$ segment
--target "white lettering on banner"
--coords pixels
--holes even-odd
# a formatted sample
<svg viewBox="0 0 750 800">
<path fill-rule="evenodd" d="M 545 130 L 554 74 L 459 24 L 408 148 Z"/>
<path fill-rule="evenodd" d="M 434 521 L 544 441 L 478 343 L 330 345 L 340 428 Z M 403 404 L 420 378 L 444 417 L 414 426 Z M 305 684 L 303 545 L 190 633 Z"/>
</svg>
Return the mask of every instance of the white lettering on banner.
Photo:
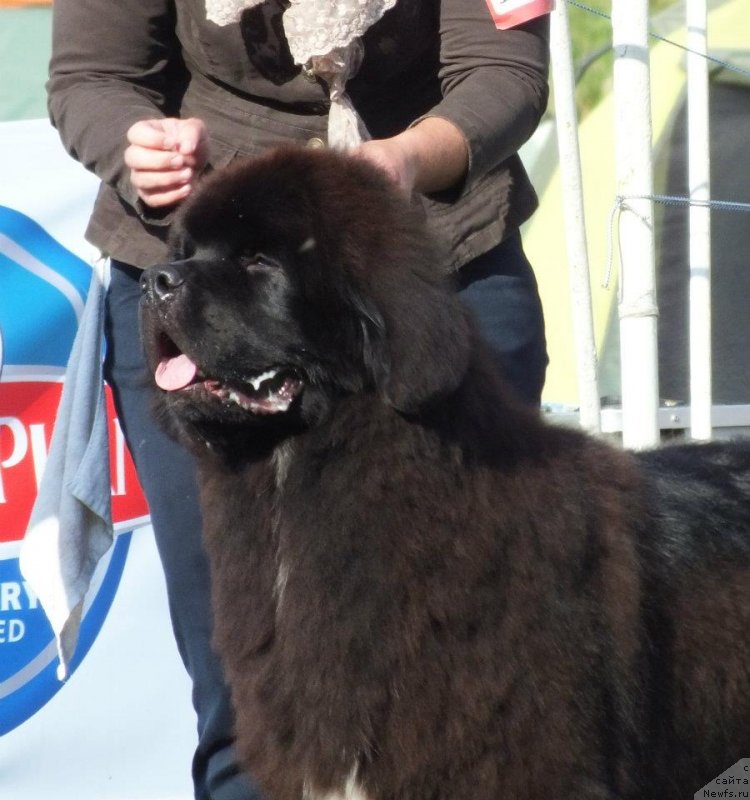
<svg viewBox="0 0 750 800">
<path fill-rule="evenodd" d="M 4 612 L 10 610 L 21 611 L 21 604 L 20 600 L 21 588 L 20 584 L 15 582 L 4 582 L 0 584 L 0 611 Z"/>
<path fill-rule="evenodd" d="M 7 499 L 5 493 L 2 477 L 2 470 L 16 466 L 24 459 L 28 450 L 28 436 L 22 423 L 19 419 L 11 417 L 0 417 L 0 428 L 5 427 L 9 430 L 12 438 L 12 445 L 9 455 L 4 459 L 0 461 L 0 503 L 6 503 Z"/>
<path fill-rule="evenodd" d="M 37 491 L 40 484 L 48 456 L 46 426 L 41 423 L 33 423 L 26 427 L 22 421 L 15 417 L 0 417 L 0 431 L 4 428 L 9 432 L 10 446 L 6 457 L 0 460 L 0 504 L 10 503 L 3 479 L 3 472 L 20 465 L 30 456 Z M 126 446 L 124 437 L 118 420 L 114 419 L 114 469 L 111 491 L 112 496 L 125 496 L 127 492 L 126 463 Z"/>
<path fill-rule="evenodd" d="M 31 611 L 38 607 L 38 597 L 30 585 L 25 580 L 22 585 L 23 585 L 24 591 L 28 601 L 28 607 Z"/>
<path fill-rule="evenodd" d="M 8 620 L 0 620 L 0 644 L 11 644 L 19 642 L 25 636 L 25 625 L 23 621 L 18 619 L 10 619 Z"/>
<path fill-rule="evenodd" d="M 32 460 L 34 468 L 36 486 L 39 487 L 44 469 L 46 465 L 48 453 L 45 434 L 45 429 L 43 424 L 36 423 L 29 426 L 30 437 L 32 453 Z"/>
<path fill-rule="evenodd" d="M 115 423 L 114 427 L 115 431 L 114 441 L 115 459 L 114 484 L 111 489 L 112 496 L 124 496 L 126 492 L 125 467 L 125 459 L 126 449 L 124 436 L 119 423 L 119 419 L 115 419 Z"/>
<path fill-rule="evenodd" d="M 0 582 L 0 612 L 28 610 L 35 610 L 38 606 L 38 598 L 27 582 L 8 581 L 4 582 Z"/>
<path fill-rule="evenodd" d="M 38 608 L 38 600 L 36 595 L 30 588 L 26 582 L 10 581 L 0 582 L 0 612 L 4 613 L 11 612 L 21 612 Z M 15 644 L 24 638 L 26 630 L 26 624 L 22 619 L 14 618 L 4 619 L 0 618 L 0 644 Z"/>
</svg>

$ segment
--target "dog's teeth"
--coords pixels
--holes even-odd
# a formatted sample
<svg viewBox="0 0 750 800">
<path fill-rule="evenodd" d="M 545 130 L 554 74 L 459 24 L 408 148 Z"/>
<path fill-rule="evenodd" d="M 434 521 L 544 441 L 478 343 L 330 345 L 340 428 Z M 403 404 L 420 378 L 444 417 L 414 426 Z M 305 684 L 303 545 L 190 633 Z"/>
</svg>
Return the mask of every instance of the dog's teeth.
<svg viewBox="0 0 750 800">
<path fill-rule="evenodd" d="M 230 391 L 227 398 L 237 404 L 241 404 L 241 400 L 239 396 L 236 392 L 232 391 Z"/>
<path fill-rule="evenodd" d="M 255 378 L 249 380 L 254 389 L 257 391 L 259 390 L 262 383 L 274 377 L 278 374 L 278 370 L 270 370 L 263 373 Z"/>
</svg>

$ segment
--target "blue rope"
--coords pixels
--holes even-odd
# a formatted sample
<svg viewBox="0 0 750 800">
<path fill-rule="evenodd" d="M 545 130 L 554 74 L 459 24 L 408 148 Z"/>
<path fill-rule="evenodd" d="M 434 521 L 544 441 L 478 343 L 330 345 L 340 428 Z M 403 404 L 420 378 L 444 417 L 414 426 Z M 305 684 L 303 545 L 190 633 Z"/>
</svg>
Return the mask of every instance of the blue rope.
<svg viewBox="0 0 750 800">
<path fill-rule="evenodd" d="M 664 195 L 652 195 L 648 196 L 618 196 L 615 201 L 621 205 L 631 199 L 648 199 L 660 204 L 667 205 L 690 206 L 700 207 L 733 212 L 750 212 L 750 203 L 735 201 L 709 200 L 701 200 L 678 196 Z"/>
<path fill-rule="evenodd" d="M 647 34 L 652 38 L 675 47 L 687 53 L 700 56 L 717 66 L 736 73 L 750 79 L 750 70 L 738 66 L 725 61 L 716 57 L 701 53 L 678 43 L 652 31 Z M 611 15 L 603 11 L 591 7 L 575 0 L 564 0 L 567 4 L 594 15 L 611 21 Z"/>
<path fill-rule="evenodd" d="M 616 220 L 624 209 L 636 213 L 634 209 L 627 204 L 629 200 L 648 200 L 658 204 L 688 207 L 692 206 L 732 212 L 750 212 L 750 203 L 745 202 L 714 200 L 699 200 L 686 197 L 666 195 L 616 195 L 610 214 L 607 244 L 607 259 L 604 278 L 602 284 L 603 288 L 609 288 L 614 262 L 614 232 Z"/>
</svg>

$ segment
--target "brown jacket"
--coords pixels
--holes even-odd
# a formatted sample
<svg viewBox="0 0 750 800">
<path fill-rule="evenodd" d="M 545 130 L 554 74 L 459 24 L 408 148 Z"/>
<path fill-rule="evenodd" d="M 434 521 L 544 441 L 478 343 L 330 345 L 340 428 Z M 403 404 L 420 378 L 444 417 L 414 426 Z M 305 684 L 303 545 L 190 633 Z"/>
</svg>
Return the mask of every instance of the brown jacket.
<svg viewBox="0 0 750 800">
<path fill-rule="evenodd" d="M 56 0 L 54 4 L 53 50 L 48 87 L 50 116 L 69 152 L 103 180 L 86 236 L 107 255 L 142 268 L 163 261 L 170 213 L 150 211 L 138 201 L 123 161 L 127 129 L 136 121 L 162 115 L 204 118 L 211 136 L 211 167 L 222 166 L 238 155 L 253 155 L 281 142 L 325 143 L 329 101 L 324 85 L 294 65 L 280 27 L 286 0 L 268 0 L 244 14 L 240 23 L 221 28 L 205 19 L 204 0 Z M 365 35 L 365 57 L 358 74 L 348 83 L 351 96 L 374 138 L 396 134 L 424 115 L 442 116 L 456 124 L 466 137 L 470 153 L 469 173 L 462 187 L 424 199 L 430 221 L 448 243 L 453 267 L 458 267 L 497 244 L 531 215 L 538 202 L 516 152 L 535 129 L 547 103 L 548 21 L 546 17 L 510 31 L 496 31 L 484 0 L 401 0 Z"/>
</svg>

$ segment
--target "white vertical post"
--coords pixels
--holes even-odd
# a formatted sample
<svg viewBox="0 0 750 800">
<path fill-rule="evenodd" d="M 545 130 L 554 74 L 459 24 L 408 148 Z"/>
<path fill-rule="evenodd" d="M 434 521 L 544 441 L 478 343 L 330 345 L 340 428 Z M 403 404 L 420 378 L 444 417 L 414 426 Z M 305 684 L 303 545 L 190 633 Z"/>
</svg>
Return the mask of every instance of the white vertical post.
<svg viewBox="0 0 750 800">
<path fill-rule="evenodd" d="M 597 374 L 597 357 L 595 341 L 584 207 L 575 95 L 575 83 L 567 6 L 566 2 L 558 2 L 551 18 L 551 48 L 557 136 L 565 221 L 567 251 L 569 266 L 573 329 L 574 334 L 579 393 L 580 423 L 584 429 L 596 433 L 601 432 L 601 413 Z"/>
<path fill-rule="evenodd" d="M 623 443 L 626 447 L 641 448 L 655 445 L 659 441 L 658 408 L 659 404 L 657 338 L 657 315 L 655 280 L 653 214 L 652 138 L 648 30 L 648 0 L 612 0 L 612 20 L 614 53 L 615 161 L 617 194 L 626 198 L 620 218 L 619 240 L 622 260 L 620 275 L 620 316 Z"/>
<path fill-rule="evenodd" d="M 711 409 L 712 401 L 711 348 L 711 245 L 710 210 L 707 205 L 691 206 L 689 213 L 689 283 L 691 436 L 695 439 L 710 439 L 712 434 Z M 691 200 L 706 203 L 710 198 L 709 81 L 707 59 L 707 15 L 706 0 L 687 0 L 687 33 L 688 165 L 689 196 Z"/>
</svg>

